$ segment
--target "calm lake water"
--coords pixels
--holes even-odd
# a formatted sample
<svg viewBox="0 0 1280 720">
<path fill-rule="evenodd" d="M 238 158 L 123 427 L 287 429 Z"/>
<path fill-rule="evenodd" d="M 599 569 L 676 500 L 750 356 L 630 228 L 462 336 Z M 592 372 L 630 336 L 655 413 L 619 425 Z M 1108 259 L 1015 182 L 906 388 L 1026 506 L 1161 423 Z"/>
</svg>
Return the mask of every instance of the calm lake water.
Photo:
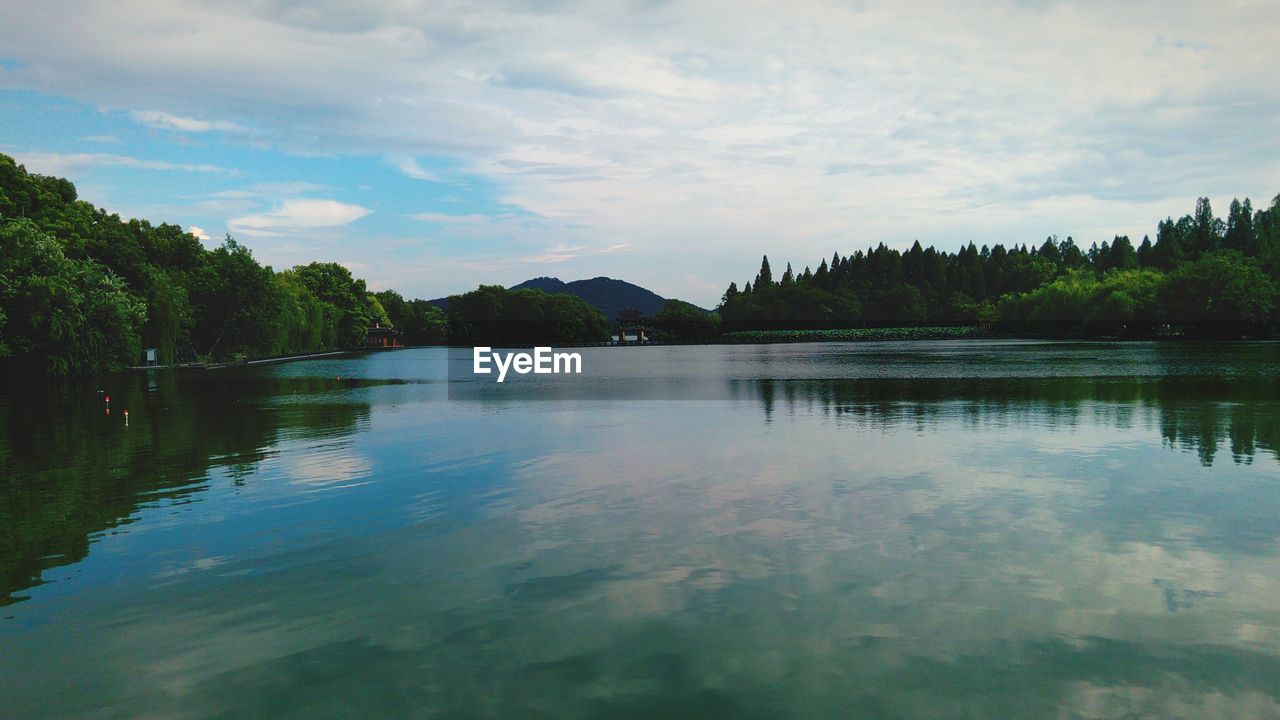
<svg viewBox="0 0 1280 720">
<path fill-rule="evenodd" d="M 585 349 L 582 377 L 509 379 L 503 386 L 468 381 L 442 348 L 244 369 L 126 376 L 78 387 L 6 389 L 0 397 L 0 718 L 91 718 L 964 718 L 1280 717 L 1280 344 L 1124 344 L 958 341 L 950 342 Z"/>
</svg>

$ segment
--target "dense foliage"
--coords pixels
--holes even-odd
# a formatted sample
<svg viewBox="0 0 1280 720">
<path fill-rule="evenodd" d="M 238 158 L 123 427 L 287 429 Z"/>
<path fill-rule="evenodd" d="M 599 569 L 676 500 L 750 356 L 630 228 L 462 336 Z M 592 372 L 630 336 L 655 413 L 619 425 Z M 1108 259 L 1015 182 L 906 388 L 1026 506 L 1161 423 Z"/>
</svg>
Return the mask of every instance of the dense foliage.
<svg viewBox="0 0 1280 720">
<path fill-rule="evenodd" d="M 1277 321 L 1277 287 L 1280 282 L 1280 195 L 1267 210 L 1253 211 L 1250 199 L 1232 202 L 1227 220 L 1216 219 L 1207 199 L 1199 199 L 1193 214 L 1159 223 L 1154 243 L 1146 236 L 1136 247 L 1126 235 L 1083 251 L 1070 239 L 1047 238 L 1039 247 L 965 246 L 954 254 L 922 247 L 918 241 L 906 253 L 881 245 L 843 257 L 838 254 L 796 275 L 789 265 L 777 281 L 766 257 L 757 276 L 741 289 L 731 282 L 719 306 L 726 330 L 790 327 L 966 325 L 981 324 L 1011 331 L 1059 334 L 1150 334 L 1160 332 L 1184 332 L 1190 334 L 1262 334 Z"/>
<path fill-rule="evenodd" d="M 363 346 L 368 328 L 375 323 L 396 329 L 407 345 L 441 344 L 452 330 L 456 342 L 484 341 L 499 344 L 564 344 L 608 340 L 608 323 L 598 310 L 574 295 L 485 287 L 452 299 L 458 304 L 447 312 L 425 300 L 407 300 L 394 291 L 370 293 L 364 282 L 338 263 L 315 262 L 278 272 L 257 262 L 249 249 L 230 237 L 211 251 L 179 226 L 124 219 L 77 199 L 75 187 L 67 180 L 31 174 L 9 157 L 0 155 L 0 359 L 11 367 L 63 376 L 138 364 L 142 348 L 158 348 L 161 363 L 270 356 Z"/>
<path fill-rule="evenodd" d="M 609 341 L 609 325 L 600 311 L 580 298 L 567 294 L 553 294 L 531 289 L 508 290 L 500 286 L 481 286 L 476 290 L 449 298 L 449 335 L 451 343 L 498 346 L 562 345 Z"/>
<path fill-rule="evenodd" d="M 279 355 L 361 345 L 369 323 L 388 321 L 377 299 L 346 269 L 334 263 L 314 263 L 278 273 L 254 260 L 250 250 L 229 237 L 221 247 L 207 251 L 198 239 L 174 225 L 124 219 L 77 199 L 75 187 L 67 180 L 30 174 L 10 157 L 0 155 L 0 356 L 11 365 L 35 368 L 53 375 L 76 374 L 137 363 L 142 347 L 156 347 L 162 361 Z"/>
<path fill-rule="evenodd" d="M 0 353 L 23 357 L 35 355 L 46 357 L 52 373 L 67 374 L 87 370 L 103 362 L 123 363 L 139 353 L 138 337 L 146 318 L 144 301 L 129 294 L 122 279 L 93 259 L 69 259 L 59 243 L 28 219 L 22 218 L 0 224 L 0 309 L 5 324 L 0 329 Z"/>
<path fill-rule="evenodd" d="M 705 311 L 687 302 L 673 299 L 664 302 L 660 310 L 652 316 L 651 321 L 655 335 L 654 339 L 661 341 L 696 341 L 716 336 L 720 333 L 721 320 L 719 315 Z"/>
<path fill-rule="evenodd" d="M 444 311 L 427 300 L 418 299 L 406 300 L 398 293 L 391 289 L 375 293 L 375 297 L 381 304 L 394 327 L 402 333 L 402 341 L 409 346 L 445 344 L 446 340 L 448 320 Z"/>
</svg>

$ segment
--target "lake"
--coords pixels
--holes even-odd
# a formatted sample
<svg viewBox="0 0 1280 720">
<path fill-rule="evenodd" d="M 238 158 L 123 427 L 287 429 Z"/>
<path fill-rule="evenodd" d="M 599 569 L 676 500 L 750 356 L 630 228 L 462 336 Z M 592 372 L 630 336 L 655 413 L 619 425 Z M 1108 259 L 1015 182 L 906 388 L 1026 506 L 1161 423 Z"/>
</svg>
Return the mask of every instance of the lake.
<svg viewBox="0 0 1280 720">
<path fill-rule="evenodd" d="M 421 349 L 230 370 L 141 373 L 81 385 L 8 387 L 0 404 L 0 717 L 27 718 L 729 718 L 999 718 L 1279 717 L 1280 693 L 1280 345 L 1273 343 L 946 342 L 583 348 L 583 375 L 509 378 L 502 386 L 467 378 L 468 352 Z"/>
</svg>

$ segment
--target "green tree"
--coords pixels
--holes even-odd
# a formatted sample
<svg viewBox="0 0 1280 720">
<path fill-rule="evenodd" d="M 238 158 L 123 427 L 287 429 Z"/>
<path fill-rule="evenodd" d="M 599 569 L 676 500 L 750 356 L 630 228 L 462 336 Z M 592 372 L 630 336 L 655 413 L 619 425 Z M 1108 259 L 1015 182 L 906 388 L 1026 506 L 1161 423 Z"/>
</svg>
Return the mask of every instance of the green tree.
<svg viewBox="0 0 1280 720">
<path fill-rule="evenodd" d="M 1253 224 L 1253 213 L 1251 201 L 1246 197 L 1242 204 L 1238 199 L 1233 199 L 1230 207 L 1225 234 L 1223 238 L 1223 248 L 1231 250 L 1235 250 L 1247 255 L 1256 256 L 1260 248 Z"/>
<path fill-rule="evenodd" d="M 1106 269 L 1127 270 L 1136 269 L 1139 265 L 1137 253 L 1128 236 L 1116 236 L 1110 246 Z"/>
<path fill-rule="evenodd" d="M 740 292 L 735 282 L 731 282 L 721 299 L 721 305 L 729 303 L 740 294 Z"/>
<path fill-rule="evenodd" d="M 157 348 L 161 363 L 172 363 L 177 359 L 179 347 L 190 343 L 189 330 L 192 312 L 187 289 L 180 279 L 153 266 L 146 267 L 147 280 L 144 285 L 145 294 L 144 299 L 147 310 L 147 319 L 142 331 L 142 342 L 145 347 Z"/>
<path fill-rule="evenodd" d="M 755 284 L 756 289 L 769 286 L 773 284 L 772 274 L 767 255 L 764 255 L 762 261 L 761 268 L 756 277 Z"/>
<path fill-rule="evenodd" d="M 1215 334 L 1246 331 L 1249 326 L 1257 326 L 1270 320 L 1275 303 L 1276 286 L 1254 259 L 1235 251 L 1218 251 L 1171 271 L 1159 295 L 1169 321 L 1190 326 L 1194 331 L 1203 334 Z"/>
<path fill-rule="evenodd" d="M 926 319 L 928 311 L 921 293 L 915 286 L 903 285 L 876 294 L 867 310 L 866 320 L 880 325 L 918 325 Z"/>
<path fill-rule="evenodd" d="M 281 311 L 277 323 L 277 330 L 272 353 L 277 354 L 313 352 L 336 346 L 336 327 L 331 326 L 326 319 L 325 305 L 302 283 L 292 271 L 286 271 L 275 275 L 274 279 L 279 289 Z"/>
<path fill-rule="evenodd" d="M 329 317 L 336 321 L 337 333 L 336 344 L 345 347 L 363 347 L 368 328 L 374 320 L 375 311 L 364 281 L 353 277 L 350 271 L 339 263 L 325 262 L 314 262 L 293 269 L 301 283 L 306 287 L 322 302 L 332 308 Z"/>
<path fill-rule="evenodd" d="M 141 348 L 139 332 L 146 318 L 145 305 L 127 292 L 124 281 L 93 260 L 72 260 L 65 256 L 59 243 L 28 219 L 0 220 L 0 315 L 5 319 L 3 351 L 25 367 L 42 368 L 48 374 L 58 376 L 112 369 L 136 362 Z"/>
<path fill-rule="evenodd" d="M 198 353 L 216 358 L 270 353 L 275 347 L 283 293 L 270 268 L 259 265 L 248 248 L 240 244 L 228 235 L 222 246 L 205 254 L 200 270 L 196 275 L 191 292 L 191 299 L 196 318 L 192 331 L 192 341 Z"/>
<path fill-rule="evenodd" d="M 1192 248 L 1197 256 L 1220 249 L 1222 242 L 1222 237 L 1225 233 L 1225 226 L 1223 222 L 1215 217 L 1208 198 L 1203 197 L 1198 199 L 1192 221 L 1190 238 Z"/>
<path fill-rule="evenodd" d="M 1254 231 L 1258 246 L 1258 256 L 1261 265 L 1274 281 L 1280 283 L 1280 194 L 1273 199 L 1269 208 L 1255 213 L 1254 222 Z"/>
<path fill-rule="evenodd" d="M 398 328 L 410 316 L 410 307 L 408 302 L 397 292 L 393 290 L 384 290 L 373 294 L 391 322 Z"/>
<path fill-rule="evenodd" d="M 415 299 L 409 303 L 408 317 L 398 326 L 404 334 L 404 342 L 409 345 L 439 345 L 447 342 L 448 320 L 445 311 L 425 300 Z"/>
<path fill-rule="evenodd" d="M 657 334 L 657 339 L 666 339 L 682 341 L 689 341 L 710 339 L 718 335 L 720 330 L 720 316 L 703 310 L 683 301 L 671 299 L 666 301 L 660 310 L 653 317 L 651 321 Z"/>
<path fill-rule="evenodd" d="M 500 286 L 480 286 L 475 291 L 449 297 L 449 341 L 453 344 L 487 344 L 497 346 L 527 346 L 539 344 L 572 344 L 607 341 L 610 336 L 610 329 L 602 313 L 578 297 L 567 294 L 552 294 L 532 289 L 508 290 Z"/>
</svg>

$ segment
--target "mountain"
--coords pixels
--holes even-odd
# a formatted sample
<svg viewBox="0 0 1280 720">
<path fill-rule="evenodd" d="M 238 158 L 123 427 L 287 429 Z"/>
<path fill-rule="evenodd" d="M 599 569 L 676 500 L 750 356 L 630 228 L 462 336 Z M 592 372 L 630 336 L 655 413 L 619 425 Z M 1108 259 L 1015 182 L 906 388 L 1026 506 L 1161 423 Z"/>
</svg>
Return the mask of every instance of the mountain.
<svg viewBox="0 0 1280 720">
<path fill-rule="evenodd" d="M 665 302 L 664 298 L 649 290 L 625 281 L 604 277 L 599 277 L 565 283 L 558 278 L 548 277 L 537 277 L 518 284 L 509 289 L 535 289 L 554 294 L 563 293 L 575 295 L 600 310 L 609 322 L 615 321 L 622 310 L 635 309 L 646 315 L 651 315 L 659 311 Z M 447 297 L 430 301 L 439 307 L 448 308 Z"/>
<path fill-rule="evenodd" d="M 600 310 L 608 321 L 613 322 L 624 309 L 637 309 L 644 315 L 651 315 L 659 311 L 665 302 L 664 298 L 642 287 L 620 280 L 603 277 L 599 277 L 565 283 L 556 278 L 539 277 L 517 285 L 511 289 L 531 288 L 539 289 L 549 293 L 565 293 L 577 296 Z"/>
<path fill-rule="evenodd" d="M 559 293 L 567 293 L 574 294 L 569 288 L 569 284 L 557 278 L 544 276 L 527 280 L 514 286 L 509 289 L 535 289 L 554 294 Z M 607 280 L 607 278 L 596 278 L 602 280 Z M 589 282 L 587 281 L 574 281 L 577 282 Z"/>
</svg>

